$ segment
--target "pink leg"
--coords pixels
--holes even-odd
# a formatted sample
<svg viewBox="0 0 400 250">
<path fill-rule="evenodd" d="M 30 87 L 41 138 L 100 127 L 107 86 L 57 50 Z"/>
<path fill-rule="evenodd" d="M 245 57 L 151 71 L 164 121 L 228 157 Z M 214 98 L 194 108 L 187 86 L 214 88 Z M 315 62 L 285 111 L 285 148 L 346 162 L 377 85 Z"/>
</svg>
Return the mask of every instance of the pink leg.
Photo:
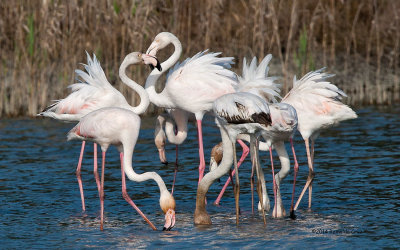
<svg viewBox="0 0 400 250">
<path fill-rule="evenodd" d="M 199 147 L 199 156 L 200 160 L 199 169 L 199 182 L 200 182 L 204 175 L 205 167 L 204 151 L 203 146 L 202 126 L 202 120 L 197 120 L 198 137 Z"/>
<path fill-rule="evenodd" d="M 296 179 L 299 168 L 296 155 L 295 152 L 294 146 L 293 145 L 293 141 L 291 137 L 290 140 L 293 155 L 294 159 L 294 174 L 293 187 L 292 194 L 290 214 L 290 218 L 295 219 L 296 219 L 296 216 L 294 210 L 294 203 L 295 187 Z"/>
<path fill-rule="evenodd" d="M 247 156 L 249 152 L 249 149 L 245 143 L 241 140 L 237 140 L 238 143 L 242 146 L 243 150 L 242 156 L 241 157 L 237 165 L 238 165 L 238 167 L 242 164 L 244 160 Z M 231 177 L 229 177 L 225 184 L 220 192 L 220 193 L 214 203 L 215 205 L 219 205 L 219 203 L 226 189 L 231 181 Z M 234 169 L 232 174 L 235 174 L 235 170 Z"/>
<path fill-rule="evenodd" d="M 100 230 L 102 231 L 103 230 L 104 218 L 104 178 L 105 164 L 105 160 L 106 152 L 102 152 L 102 166 L 101 181 L 100 192 L 100 196 L 101 214 Z"/>
<path fill-rule="evenodd" d="M 98 144 L 94 143 L 94 166 L 93 173 L 95 178 L 98 191 L 99 197 L 101 196 L 100 178 L 98 172 L 98 168 L 97 151 L 97 145 Z"/>
<path fill-rule="evenodd" d="M 78 182 L 81 198 L 82 206 L 82 210 L 85 211 L 85 205 L 83 189 L 83 185 L 81 177 L 81 167 L 84 150 L 85 145 L 85 141 L 82 141 L 82 144 L 80 154 L 76 171 L 76 175 Z"/>
<path fill-rule="evenodd" d="M 98 144 L 94 143 L 94 172 L 97 188 L 100 195 L 100 182 L 98 174 L 98 167 L 97 150 L 97 145 Z M 97 175 L 97 179 L 96 177 Z"/>
<path fill-rule="evenodd" d="M 277 211 L 276 212 L 277 204 L 277 186 L 276 186 L 274 170 L 273 160 L 272 147 L 269 147 L 270 156 L 271 162 L 272 173 L 273 181 L 274 200 L 275 203 L 274 206 L 273 216 L 276 215 Z"/>
<path fill-rule="evenodd" d="M 178 145 L 176 145 L 176 159 L 175 166 L 174 175 L 172 188 L 171 193 L 172 196 L 174 192 L 174 189 L 176 178 L 177 173 L 178 169 Z"/>
<path fill-rule="evenodd" d="M 313 165 L 310 153 L 309 142 L 308 138 L 307 140 L 306 138 L 305 142 L 307 154 L 309 169 L 309 174 L 305 185 L 295 205 L 294 210 L 297 210 L 297 208 L 305 192 L 309 186 L 312 182 L 315 174 L 314 175 Z M 311 205 L 309 201 L 309 206 Z"/>
<path fill-rule="evenodd" d="M 139 213 L 150 226 L 153 230 L 157 230 L 156 228 L 150 221 L 135 204 L 131 199 L 128 194 L 126 190 L 125 173 L 123 167 L 123 153 L 120 153 L 121 166 L 122 184 L 122 195 L 125 200 Z"/>
</svg>

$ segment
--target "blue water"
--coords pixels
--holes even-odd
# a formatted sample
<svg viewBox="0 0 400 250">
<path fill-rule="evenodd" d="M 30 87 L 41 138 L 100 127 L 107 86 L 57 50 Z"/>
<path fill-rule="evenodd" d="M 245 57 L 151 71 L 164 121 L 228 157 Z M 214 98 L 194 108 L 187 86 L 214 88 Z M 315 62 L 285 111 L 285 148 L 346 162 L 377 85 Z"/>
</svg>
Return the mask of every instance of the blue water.
<svg viewBox="0 0 400 250">
<path fill-rule="evenodd" d="M 211 247 L 234 248 L 261 248 L 270 247 L 301 248 L 305 247 L 332 248 L 357 247 L 366 248 L 399 247 L 400 221 L 400 107 L 386 108 L 365 108 L 357 110 L 359 118 L 342 124 L 325 132 L 317 141 L 315 160 L 316 177 L 314 181 L 312 210 L 307 209 L 307 194 L 297 210 L 297 220 L 272 218 L 268 214 L 266 227 L 260 214 L 252 215 L 250 200 L 250 162 L 248 158 L 240 171 L 241 185 L 241 208 L 240 225 L 236 227 L 233 192 L 230 186 L 219 207 L 211 205 L 226 178 L 221 179 L 221 183 L 214 183 L 207 196 L 209 201 L 207 208 L 213 222 L 212 226 L 194 226 L 193 219 L 198 173 L 198 157 L 195 126 L 190 124 L 189 138 L 180 148 L 180 166 L 175 193 L 177 204 L 175 228 L 170 232 L 153 231 L 121 196 L 119 156 L 115 148 L 111 148 L 107 154 L 105 177 L 105 220 L 104 231 L 99 231 L 99 200 L 93 174 L 92 144 L 87 143 L 82 172 L 87 211 L 82 213 L 79 191 L 75 175 L 75 170 L 80 148 L 80 141 L 66 142 L 66 134 L 73 124 L 63 123 L 48 119 L 2 119 L 0 125 L 0 248 L 173 248 L 198 248 Z M 135 150 L 133 164 L 136 172 L 157 171 L 170 188 L 172 181 L 174 165 L 165 166 L 159 163 L 157 151 L 153 143 L 153 131 L 154 117 L 143 119 L 141 133 Z M 127 180 L 129 194 L 159 230 L 163 225 L 163 215 L 159 207 L 159 190 L 154 182 L 136 183 Z M 297 134 L 295 144 L 300 165 L 296 194 L 298 197 L 308 173 L 303 140 Z M 219 131 L 215 128 L 212 118 L 207 118 L 204 123 L 206 158 L 208 162 L 211 147 L 219 141 Z M 289 211 L 293 176 L 291 172 L 281 185 L 283 200 L 287 214 Z M 269 158 L 266 152 L 261 153 L 271 202 L 273 202 Z M 173 145 L 167 145 L 168 160 L 173 163 L 175 154 Z M 274 165 L 279 165 L 276 155 Z"/>
</svg>

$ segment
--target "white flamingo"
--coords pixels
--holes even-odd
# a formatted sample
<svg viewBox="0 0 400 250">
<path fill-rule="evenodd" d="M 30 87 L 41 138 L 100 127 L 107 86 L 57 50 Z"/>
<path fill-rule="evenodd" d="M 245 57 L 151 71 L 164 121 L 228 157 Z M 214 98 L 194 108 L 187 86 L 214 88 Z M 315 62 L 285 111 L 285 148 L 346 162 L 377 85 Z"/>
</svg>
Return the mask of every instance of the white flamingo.
<svg viewBox="0 0 400 250">
<path fill-rule="evenodd" d="M 238 80 L 237 84 L 233 86 L 235 92 L 247 92 L 256 94 L 262 96 L 270 101 L 276 102 L 276 98 L 280 98 L 279 93 L 279 86 L 273 82 L 277 79 L 272 77 L 267 77 L 269 69 L 268 65 L 272 57 L 271 55 L 267 55 L 257 68 L 257 60 L 255 56 L 249 65 L 244 57 L 242 76 Z M 170 116 L 172 117 L 167 117 L 163 115 L 158 117 L 156 121 L 155 142 L 160 154 L 160 159 L 162 162 L 166 162 L 164 146 L 165 148 L 166 137 L 172 144 L 180 144 L 186 139 L 187 133 L 187 122 L 189 113 L 179 109 L 171 109 Z M 239 165 L 246 157 L 249 151 L 248 147 L 239 138 L 238 142 L 243 147 L 243 153 L 239 162 Z M 148 52 L 154 55 L 161 46 L 161 45 L 150 46 L 150 48 Z M 158 43 L 162 42 L 163 36 L 158 35 L 155 40 Z M 176 121 L 177 129 L 177 134 L 175 135 L 173 128 L 173 122 Z M 165 123 L 165 133 L 162 125 Z M 176 70 L 177 66 L 175 66 L 174 71 Z M 174 183 L 175 181 L 175 174 L 174 176 Z M 169 73 L 171 76 L 173 73 Z M 165 68 L 162 63 L 163 68 Z M 169 34 L 164 35 L 168 36 Z"/>
<path fill-rule="evenodd" d="M 57 101 L 43 110 L 38 116 L 50 117 L 58 120 L 70 122 L 74 121 L 78 121 L 85 115 L 95 110 L 106 107 L 119 107 L 127 109 L 137 114 L 141 114 L 145 112 L 149 104 L 149 99 L 147 93 L 133 81 L 126 76 L 125 70 L 130 64 L 137 63 L 137 59 L 143 59 L 132 56 L 126 58 L 120 68 L 120 77 L 124 83 L 138 93 L 141 97 L 141 101 L 139 105 L 135 107 L 130 106 L 123 95 L 109 83 L 100 64 L 95 55 L 93 55 L 93 60 L 87 52 L 87 60 L 88 64 L 85 67 L 87 73 L 81 70 L 75 70 L 79 82 L 68 86 L 73 91 L 65 98 Z M 81 166 L 85 145 L 83 140 L 76 172 L 80 191 L 82 206 L 82 210 L 85 211 L 85 205 L 82 180 L 81 179 Z M 97 168 L 97 145 L 94 143 L 94 173 L 98 190 L 100 190 L 100 183 Z"/>
<path fill-rule="evenodd" d="M 269 105 L 272 124 L 261 132 L 260 133 L 266 142 L 257 142 L 257 150 L 265 151 L 269 151 L 271 163 L 273 180 L 274 181 L 273 186 L 275 201 L 272 216 L 276 218 L 283 217 L 286 215 L 283 205 L 280 190 L 280 185 L 283 179 L 286 178 L 289 173 L 290 167 L 290 160 L 283 142 L 290 141 L 293 155 L 294 157 L 294 177 L 290 216 L 294 219 L 295 217 L 293 205 L 294 201 L 294 193 L 295 185 L 298 169 L 298 165 L 293 143 L 293 138 L 297 125 L 297 117 L 296 110 L 291 105 L 283 103 L 274 103 Z M 258 208 L 261 212 L 263 208 L 268 212 L 270 208 L 270 204 L 266 189 L 265 182 L 260 182 L 258 177 L 257 190 L 263 194 L 258 204 Z M 281 169 L 275 176 L 272 154 L 272 147 L 277 152 L 281 165 Z M 218 160 L 213 164 L 219 164 L 224 153 L 219 144 L 213 148 L 214 152 L 213 157 Z M 231 179 L 229 177 L 214 204 L 218 204 Z M 245 141 L 251 142 L 251 137 L 246 134 L 241 134 L 237 137 Z M 251 190 L 253 191 L 254 182 L 253 177 L 254 169 L 252 169 L 251 184 Z M 257 175 L 263 175 L 262 168 L 257 171 Z M 253 193 L 252 195 L 252 211 L 253 209 Z M 235 170 L 231 173 L 235 175 Z M 261 200 L 265 203 L 261 205 Z M 241 162 L 238 162 L 238 167 Z"/>
<path fill-rule="evenodd" d="M 162 49 L 171 43 L 175 46 L 175 51 L 166 61 L 161 64 L 163 71 L 161 72 L 153 70 L 147 79 L 145 87 L 149 95 L 150 101 L 157 106 L 172 109 L 177 108 L 195 114 L 197 122 L 200 164 L 199 165 L 199 179 L 200 181 L 204 173 L 205 165 L 203 145 L 202 127 L 202 118 L 207 111 L 211 111 L 213 102 L 217 98 L 225 94 L 235 92 L 235 87 L 237 84 L 236 74 L 228 69 L 233 62 L 233 57 L 216 57 L 221 53 L 211 53 L 201 52 L 192 57 L 187 59 L 181 63 L 177 63 L 173 69 L 169 72 L 165 86 L 161 93 L 157 93 L 155 89 L 155 85 L 158 79 L 165 71 L 173 66 L 178 60 L 182 52 L 182 47 L 180 42 L 177 37 L 168 32 L 163 32 L 157 35 L 147 51 L 147 54 L 155 56 L 158 50 Z"/>
<path fill-rule="evenodd" d="M 140 115 L 146 110 L 149 104 L 149 99 L 145 90 L 136 83 L 127 77 L 125 72 L 127 67 L 132 64 L 143 63 L 149 64 L 154 59 L 150 57 L 137 52 L 135 52 L 126 56 L 120 67 L 119 73 L 122 81 L 138 93 L 141 98 L 140 104 L 135 107 L 130 106 L 124 97 L 119 91 L 112 87 L 108 81 L 100 64 L 94 55 L 93 61 L 88 54 L 88 65 L 84 65 L 88 73 L 78 70 L 75 72 L 83 79 L 79 82 L 70 86 L 73 92 L 64 99 L 57 101 L 52 105 L 45 109 L 40 115 L 54 118 L 65 121 L 79 121 L 84 115 L 101 108 L 112 106 L 123 108 Z M 83 211 L 85 209 L 85 205 L 84 201 L 83 188 L 80 174 L 81 170 L 81 164 L 85 142 L 83 140 L 82 145 L 81 153 L 76 171 L 81 195 Z M 98 189 L 100 196 L 101 186 L 97 171 L 97 147 L 95 142 L 94 151 L 94 172 Z M 132 200 L 128 196 L 123 193 L 124 198 L 138 211 L 154 230 L 154 226 L 134 204 Z M 123 178 L 123 187 L 125 186 Z"/>
<path fill-rule="evenodd" d="M 171 192 L 173 195 L 178 167 L 178 145 L 182 144 L 187 138 L 188 127 L 187 125 L 189 117 L 191 114 L 183 110 L 179 109 L 166 109 L 166 113 L 158 115 L 156 119 L 154 138 L 154 141 L 159 153 L 159 158 L 162 163 L 167 165 L 168 163 L 165 153 L 165 146 L 167 138 L 170 143 L 175 144 L 175 167 L 172 187 Z"/>
<path fill-rule="evenodd" d="M 275 217 L 283 217 L 285 213 L 282 203 L 279 186 L 282 180 L 288 175 L 290 168 L 290 162 L 283 143 L 286 139 L 292 142 L 292 137 L 297 125 L 297 117 L 294 108 L 286 104 L 270 104 L 271 117 L 273 125 L 263 132 L 265 138 L 267 142 L 259 142 L 259 150 L 271 151 L 272 144 L 278 153 L 281 163 L 281 170 L 275 177 L 277 185 L 277 195 L 273 215 Z M 240 91 L 253 93 L 262 98 L 266 101 L 276 103 L 279 96 L 279 89 L 280 85 L 274 83 L 275 77 L 268 77 L 269 68 L 267 66 L 272 57 L 268 54 L 257 68 L 256 57 L 254 57 L 250 65 L 247 65 L 246 60 L 244 60 L 242 77 L 239 78 L 240 82 Z M 210 163 L 210 172 L 214 169 L 222 158 L 222 146 L 218 145 L 212 151 Z M 268 211 L 270 206 L 265 187 L 265 183 L 261 183 L 263 192 L 264 208 Z M 218 204 L 223 194 L 231 179 L 229 177 L 214 204 Z M 250 136 L 245 134 L 243 135 L 238 135 L 238 139 L 241 139 L 250 142 Z M 295 174 L 298 168 L 296 157 L 295 160 Z M 237 165 L 240 166 L 245 158 L 241 158 Z M 292 145 L 292 150 L 295 158 L 295 150 Z M 271 163 L 273 168 L 272 156 L 271 154 Z M 253 187 L 253 178 L 251 178 L 251 183 Z M 261 202 L 258 207 L 261 211 Z"/>
<path fill-rule="evenodd" d="M 298 116 L 298 129 L 304 138 L 307 150 L 308 160 L 310 172 L 305 186 L 294 208 L 293 203 L 295 185 L 294 181 L 291 208 L 290 218 L 295 218 L 294 210 L 295 212 L 301 199 L 308 186 L 312 184 L 312 180 L 314 175 L 313 170 L 313 163 L 314 141 L 319 134 L 320 130 L 335 125 L 344 120 L 357 118 L 357 115 L 349 107 L 341 102 L 342 98 L 345 94 L 333 84 L 326 81 L 327 78 L 334 76 L 321 72 L 325 69 L 321 69 L 313 72 L 310 72 L 297 82 L 294 77 L 294 86 L 286 96 L 282 99 L 281 103 L 289 104 L 294 107 Z M 276 176 L 277 183 L 287 176 L 287 172 L 282 170 L 286 169 L 285 152 L 281 151 L 282 153 L 277 152 L 281 160 L 282 169 Z M 280 196 L 278 193 L 277 209 L 274 208 L 273 216 L 279 217 L 285 214 L 284 209 L 281 205 Z M 212 156 L 220 160 L 222 152 L 217 145 Z M 310 154 L 308 138 L 313 137 L 312 142 L 312 154 L 310 160 Z M 230 179 L 228 179 L 216 202 L 219 202 L 224 190 L 229 183 Z M 260 150 L 265 150 L 269 147 L 261 142 L 260 145 Z M 297 161 L 295 157 L 295 174 L 295 181 L 298 169 Z M 310 195 L 309 207 L 311 207 L 311 193 Z M 292 150 L 295 156 L 293 145 Z M 266 203 L 263 207 L 267 208 Z M 213 163 L 214 166 L 219 163 Z M 259 203 L 259 209 L 261 208 Z"/>
<path fill-rule="evenodd" d="M 102 152 L 102 168 L 100 196 L 101 208 L 101 218 L 100 229 L 103 230 L 104 212 L 104 183 L 105 155 L 107 150 L 110 145 L 116 145 L 121 155 L 121 170 L 123 183 L 122 188 L 123 196 L 135 209 L 137 208 L 128 195 L 126 191 L 125 178 L 124 172 L 131 181 L 141 182 L 152 179 L 156 182 L 160 190 L 160 206 L 165 215 L 166 222 L 163 230 L 169 230 L 175 225 L 175 201 L 173 197 L 167 189 L 163 180 L 156 172 L 146 172 L 142 174 L 135 173 L 132 167 L 132 157 L 135 145 L 139 134 L 140 126 L 140 117 L 133 112 L 126 109 L 111 107 L 113 108 L 103 108 L 92 112 L 81 118 L 80 122 L 68 133 L 68 140 L 76 139 L 93 141 L 100 144 Z M 155 231 L 156 229 L 150 221 L 146 220 Z"/>
<path fill-rule="evenodd" d="M 336 86 L 326 80 L 334 75 L 323 72 L 324 68 L 319 70 L 310 72 L 297 81 L 294 77 L 293 87 L 282 100 L 282 102 L 290 104 L 296 109 L 298 117 L 298 129 L 305 142 L 309 169 L 309 174 L 306 183 L 294 208 L 296 210 L 307 188 L 309 189 L 309 202 L 308 207 L 311 208 L 312 186 L 314 175 L 314 168 L 313 164 L 314 156 L 314 142 L 322 130 L 336 125 L 345 120 L 358 118 L 356 114 L 349 106 L 342 103 L 342 98 L 347 95 Z M 310 139 L 311 141 L 311 151 L 310 148 Z"/>
<path fill-rule="evenodd" d="M 214 101 L 213 110 L 216 116 L 216 122 L 220 129 L 223 146 L 223 157 L 220 166 L 212 171 L 206 174 L 203 179 L 199 182 L 196 200 L 196 207 L 194 215 L 194 224 L 211 224 L 210 218 L 205 208 L 205 196 L 209 188 L 214 181 L 228 172 L 233 162 L 234 164 L 236 180 L 234 189 L 236 206 L 236 223 L 239 224 L 239 190 L 240 188 L 237 165 L 235 144 L 238 134 L 249 134 L 251 143 L 250 146 L 250 151 L 252 154 L 253 164 L 257 164 L 256 171 L 260 170 L 257 152 L 259 152 L 255 147 L 258 136 L 264 130 L 271 125 L 271 117 L 269 108 L 267 104 L 262 98 L 250 93 L 239 92 L 222 96 Z M 265 182 L 263 174 L 258 175 L 260 183 Z"/>
<path fill-rule="evenodd" d="M 154 141 L 157 148 L 159 152 L 159 157 L 160 161 L 164 164 L 168 164 L 168 162 L 165 153 L 165 146 L 167 138 L 169 142 L 177 146 L 181 144 L 186 140 L 187 136 L 188 129 L 187 125 L 190 113 L 180 109 L 166 109 L 167 112 L 157 116 L 156 120 L 154 136 Z M 176 161 L 177 164 L 177 158 Z"/>
</svg>

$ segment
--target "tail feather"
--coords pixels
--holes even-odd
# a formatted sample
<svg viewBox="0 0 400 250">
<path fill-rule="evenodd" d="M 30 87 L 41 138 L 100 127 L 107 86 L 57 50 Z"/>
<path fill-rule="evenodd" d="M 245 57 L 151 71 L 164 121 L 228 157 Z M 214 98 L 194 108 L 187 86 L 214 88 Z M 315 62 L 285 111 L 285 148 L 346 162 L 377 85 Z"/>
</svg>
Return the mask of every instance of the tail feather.
<svg viewBox="0 0 400 250">
<path fill-rule="evenodd" d="M 41 111 L 38 115 L 43 115 L 43 113 L 44 113 L 51 110 L 52 109 L 61 101 L 59 100 L 55 100 L 54 103 L 48 106 Z"/>
<path fill-rule="evenodd" d="M 327 80 L 335 75 L 333 74 L 324 73 L 325 67 L 318 70 L 309 72 L 299 80 L 294 77 L 293 87 L 282 100 L 282 102 L 290 104 L 294 107 L 300 116 L 303 112 L 307 112 L 314 111 L 323 115 L 333 124 L 349 119 L 357 118 L 357 114 L 348 106 L 341 102 L 343 98 L 348 96 L 345 93 L 335 85 Z"/>
<path fill-rule="evenodd" d="M 268 65 L 272 58 L 272 55 L 268 54 L 257 67 L 257 58 L 253 57 L 252 61 L 248 65 L 245 57 L 243 60 L 243 64 L 242 75 L 239 79 L 239 83 L 236 90 L 239 92 L 246 92 L 254 94 L 266 99 L 271 102 L 277 102 L 277 99 L 281 98 L 280 94 L 280 89 L 281 85 L 274 82 L 278 79 L 275 77 L 268 77 L 269 68 Z"/>
<path fill-rule="evenodd" d="M 88 52 L 86 52 L 87 56 L 87 64 L 83 64 L 86 71 L 86 72 L 83 71 L 78 69 L 74 71 L 77 73 L 77 78 L 80 83 L 85 83 L 96 86 L 106 88 L 112 87 L 108 81 L 102 68 L 99 61 L 97 59 L 95 54 L 93 54 L 93 60 L 90 56 Z"/>
</svg>

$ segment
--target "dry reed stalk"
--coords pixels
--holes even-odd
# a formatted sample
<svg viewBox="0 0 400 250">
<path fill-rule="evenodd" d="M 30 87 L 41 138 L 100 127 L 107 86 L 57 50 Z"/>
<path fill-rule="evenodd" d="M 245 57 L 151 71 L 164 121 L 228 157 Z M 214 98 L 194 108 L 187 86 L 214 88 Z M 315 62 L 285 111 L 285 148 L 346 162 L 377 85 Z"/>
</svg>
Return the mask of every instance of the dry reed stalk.
<svg viewBox="0 0 400 250">
<path fill-rule="evenodd" d="M 286 72 L 288 71 L 289 63 L 289 55 L 290 57 L 291 48 L 293 37 L 294 29 L 296 28 L 297 18 L 297 0 L 294 0 L 292 3 L 291 13 L 290 18 L 290 25 L 287 40 L 285 57 L 284 66 Z M 284 89 L 285 93 L 288 92 L 289 88 L 289 84 L 286 84 L 286 81 L 288 81 L 288 75 L 286 75 L 285 78 L 285 87 Z"/>
<path fill-rule="evenodd" d="M 287 82 L 288 74 L 287 69 L 285 66 L 281 46 L 281 41 L 279 33 L 279 28 L 278 30 L 279 24 L 278 17 L 277 17 L 273 1 L 268 1 L 268 7 L 270 12 L 273 29 L 273 36 L 276 40 L 275 39 L 275 43 L 278 49 L 278 53 L 282 69 L 284 80 L 283 89 L 284 89 L 286 93 L 288 88 L 289 88 L 289 84 Z"/>
<path fill-rule="evenodd" d="M 236 57 L 235 71 L 240 72 L 242 58 L 256 55 L 260 58 L 271 52 L 276 57 L 271 64 L 274 74 L 284 76 L 284 94 L 289 88 L 289 76 L 303 74 L 310 70 L 314 62 L 316 68 L 327 66 L 329 71 L 337 74 L 337 84 L 349 92 L 351 102 L 369 104 L 399 102 L 399 70 L 400 24 L 399 17 L 400 3 L 394 0 L 336 1 L 309 0 L 301 1 L 266 0 L 244 1 L 217 0 L 197 1 L 181 0 L 165 1 L 157 0 L 128 2 L 110 0 L 88 1 L 35 0 L 31 1 L 0 1 L 0 116 L 23 115 L 33 115 L 52 101 L 68 94 L 67 86 L 74 82 L 74 68 L 81 68 L 78 63 L 86 61 L 85 50 L 97 55 L 110 82 L 125 95 L 131 104 L 138 104 L 138 97 L 118 80 L 118 66 L 128 52 L 145 50 L 156 34 L 161 31 L 171 31 L 183 42 L 183 59 L 207 48 L 213 51 L 222 51 L 223 55 Z M 304 30 L 306 36 L 305 62 L 298 73 L 293 56 L 298 50 L 300 35 Z M 138 82 L 143 84 L 149 69 L 132 65 L 128 74 Z M 173 48 L 169 47 L 159 53 L 161 59 L 166 58 Z M 148 112 L 158 112 L 152 105 Z"/>
<path fill-rule="evenodd" d="M 336 31 L 335 26 L 336 28 L 335 19 L 335 0 L 330 0 L 330 7 L 328 12 L 328 16 L 330 31 L 331 42 L 330 51 L 330 64 L 333 65 L 336 57 L 335 49 L 336 43 Z"/>
</svg>

